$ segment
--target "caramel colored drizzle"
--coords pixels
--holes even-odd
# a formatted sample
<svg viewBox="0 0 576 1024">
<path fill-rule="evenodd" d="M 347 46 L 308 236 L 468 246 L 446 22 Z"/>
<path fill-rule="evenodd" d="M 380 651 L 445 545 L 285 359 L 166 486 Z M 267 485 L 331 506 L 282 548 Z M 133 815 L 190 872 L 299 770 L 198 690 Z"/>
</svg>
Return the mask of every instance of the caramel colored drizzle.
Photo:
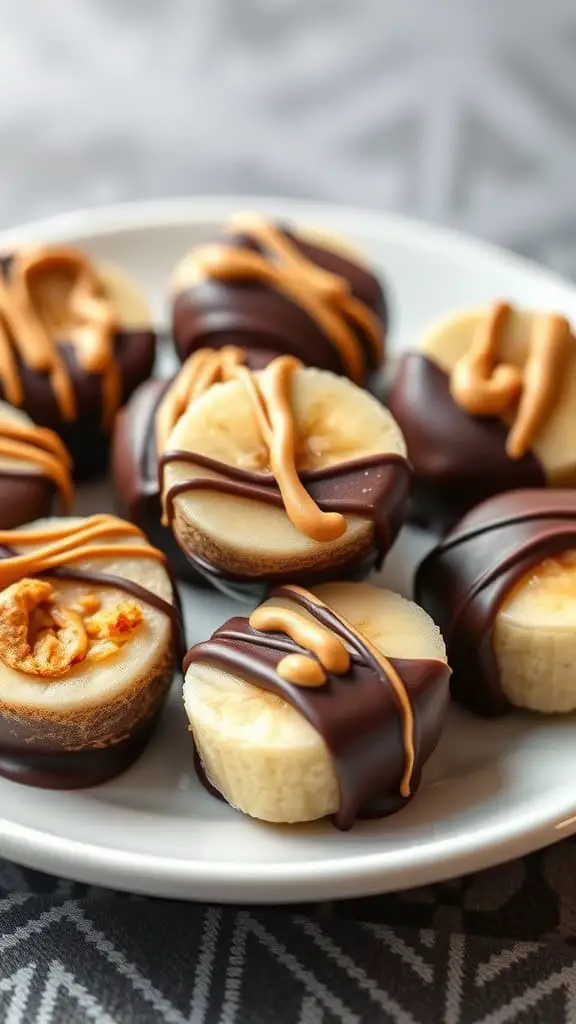
<svg viewBox="0 0 576 1024">
<path fill-rule="evenodd" d="M 470 347 L 453 368 L 450 380 L 450 391 L 457 404 L 471 415 L 500 416 L 517 404 L 514 420 L 508 435 L 506 450 L 511 459 L 520 459 L 528 452 L 535 438 L 553 410 L 564 381 L 564 369 L 574 348 L 574 341 L 568 321 L 561 316 L 553 315 L 538 318 L 531 335 L 528 358 L 522 370 L 511 364 L 498 363 L 498 348 L 512 310 L 507 304 L 496 304 L 480 328 Z"/>
<path fill-rule="evenodd" d="M 411 781 L 415 763 L 415 731 L 413 710 L 406 688 L 401 678 L 390 662 L 366 636 L 362 634 L 346 619 L 327 605 L 318 597 L 310 591 L 295 585 L 287 585 L 281 588 L 289 597 L 291 593 L 304 599 L 307 603 L 329 611 L 354 637 L 358 641 L 359 647 L 364 647 L 379 666 L 390 683 L 402 712 L 403 722 L 403 741 L 405 753 L 405 766 L 400 785 L 400 794 L 407 799 L 411 793 Z"/>
<path fill-rule="evenodd" d="M 190 254 L 190 262 L 195 276 L 229 282 L 257 280 L 274 288 L 305 311 L 331 340 L 350 376 L 356 382 L 362 382 L 365 369 L 362 348 L 350 322 L 363 332 L 378 362 L 382 354 L 382 327 L 377 317 L 364 303 L 353 296 L 348 282 L 338 275 L 326 271 L 307 259 L 277 227 L 257 215 L 241 214 L 231 220 L 231 227 L 243 233 L 263 248 L 271 256 L 224 244 L 212 244 L 199 247 Z"/>
<path fill-rule="evenodd" d="M 216 383 L 225 382 L 234 378 L 237 374 L 237 368 L 243 364 L 245 357 L 245 350 L 232 346 L 226 346 L 221 349 L 202 349 L 192 354 L 184 363 L 159 404 L 156 416 L 156 444 L 159 455 L 165 450 L 167 440 L 172 430 L 191 402 L 198 398 Z"/>
<path fill-rule="evenodd" d="M 63 530 L 56 525 L 40 529 L 0 531 L 0 545 L 14 548 L 38 545 L 33 551 L 13 555 L 0 559 L 0 590 L 27 576 L 35 576 L 56 568 L 69 565 L 82 560 L 100 557 L 122 557 L 131 558 L 146 557 L 162 563 L 166 561 L 164 554 L 149 544 L 140 530 L 133 524 L 105 514 L 91 516 L 75 525 L 68 524 Z M 141 539 L 140 544 L 122 543 L 109 543 L 114 537 L 128 537 Z"/>
<path fill-rule="evenodd" d="M 54 483 L 60 494 L 63 514 L 69 512 L 73 499 L 73 488 L 71 476 L 71 458 L 61 439 L 51 430 L 34 425 L 22 424 L 13 420 L 2 419 L 0 414 L 0 457 L 4 456 L 36 465 L 44 475 Z"/>
<path fill-rule="evenodd" d="M 121 381 L 114 353 L 114 336 L 117 329 L 116 317 L 109 301 L 102 293 L 102 288 L 94 267 L 84 255 L 73 249 L 64 247 L 39 249 L 16 256 L 11 267 L 9 283 L 0 282 L 0 378 L 6 399 L 15 406 L 23 406 L 24 391 L 15 353 L 24 365 L 34 372 L 47 374 L 63 419 L 73 421 L 78 417 L 78 409 L 72 381 L 57 339 L 67 340 L 72 346 L 78 363 L 84 372 L 102 376 L 103 408 L 103 426 L 108 429 L 121 400 Z M 48 284 L 39 292 L 39 286 L 44 275 L 59 275 L 63 279 L 72 277 L 72 285 L 67 289 L 57 288 L 48 301 Z"/>
<path fill-rule="evenodd" d="M 250 625 L 255 629 L 262 632 L 281 632 L 291 637 L 296 643 L 312 652 L 318 660 L 302 655 L 288 655 L 280 661 L 277 670 L 280 676 L 293 684 L 301 686 L 317 686 L 326 682 L 325 670 L 339 674 L 347 672 L 350 666 L 350 658 L 349 653 L 340 638 L 316 621 L 311 621 L 292 609 L 268 605 L 257 608 L 249 618 Z"/>
<path fill-rule="evenodd" d="M 290 394 L 293 373 L 301 368 L 301 363 L 292 356 L 281 356 L 274 360 L 257 376 L 245 366 L 230 362 L 228 370 L 230 377 L 241 381 L 250 399 L 263 442 L 267 450 L 271 471 L 278 485 L 286 513 L 293 525 L 303 534 L 319 542 L 326 542 L 342 536 L 347 527 L 345 517 L 339 513 L 322 511 L 306 490 L 298 475 L 296 464 L 296 429 Z M 166 509 L 162 521 L 167 526 Z"/>
</svg>

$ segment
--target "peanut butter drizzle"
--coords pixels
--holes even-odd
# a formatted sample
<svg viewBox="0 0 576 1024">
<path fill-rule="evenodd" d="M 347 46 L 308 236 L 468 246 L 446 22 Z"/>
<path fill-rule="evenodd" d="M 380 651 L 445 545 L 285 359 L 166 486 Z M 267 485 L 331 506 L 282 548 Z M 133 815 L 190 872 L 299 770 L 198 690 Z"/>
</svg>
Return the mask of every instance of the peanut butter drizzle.
<svg viewBox="0 0 576 1024">
<path fill-rule="evenodd" d="M 29 370 L 48 374 L 63 420 L 72 421 L 79 415 L 72 381 L 58 342 L 63 339 L 72 345 L 79 366 L 86 372 L 102 376 L 103 428 L 109 428 L 121 399 L 121 381 L 114 353 L 114 336 L 118 325 L 110 302 L 102 293 L 101 285 L 94 267 L 82 253 L 67 247 L 34 250 L 16 256 L 11 267 L 9 283 L 0 282 L 0 377 L 6 399 L 15 406 L 23 406 L 24 391 L 15 353 Z M 58 275 L 64 279 L 72 277 L 72 283 L 68 289 L 56 287 L 54 296 L 47 302 L 48 284 L 38 294 L 38 287 L 43 275 Z"/>
<path fill-rule="evenodd" d="M 414 728 L 414 717 L 409 697 L 404 683 L 390 662 L 366 636 L 358 631 L 349 621 L 311 592 L 301 587 L 294 585 L 286 585 L 282 589 L 287 592 L 298 594 L 308 602 L 321 608 L 326 609 L 346 627 L 369 652 L 374 660 L 378 663 L 393 689 L 402 711 L 403 721 L 403 727 L 402 731 L 405 754 L 405 766 L 400 785 L 400 794 L 407 799 L 411 793 L 411 782 L 415 761 Z M 275 609 L 278 612 L 284 612 L 284 609 Z M 297 684 L 296 680 L 290 679 Z"/>
<path fill-rule="evenodd" d="M 274 288 L 304 310 L 330 339 L 352 379 L 358 383 L 362 381 L 365 371 L 362 347 L 350 322 L 362 331 L 378 362 L 382 356 L 382 325 L 374 313 L 361 301 L 353 296 L 348 282 L 343 278 L 321 268 L 306 258 L 276 226 L 256 214 L 241 214 L 231 219 L 230 226 L 253 240 L 272 256 L 224 244 L 210 244 L 199 247 L 190 254 L 190 263 L 195 277 L 234 282 L 238 281 L 257 280 Z"/>
<path fill-rule="evenodd" d="M 339 513 L 323 512 L 307 492 L 298 475 L 296 464 L 296 430 L 290 394 L 293 373 L 302 367 L 300 361 L 290 356 L 281 356 L 274 360 L 257 375 L 244 366 L 230 359 L 227 371 L 230 379 L 236 379 L 242 382 L 250 399 L 263 442 L 267 450 L 271 471 L 277 482 L 288 518 L 301 533 L 319 542 L 331 541 L 343 535 L 347 527 L 345 517 Z M 167 525 L 166 511 L 164 507 L 162 522 Z"/>
<path fill-rule="evenodd" d="M 349 653 L 340 638 L 318 622 L 312 621 L 294 610 L 285 607 L 268 605 L 257 608 L 249 618 L 250 625 L 255 629 L 262 632 L 281 632 L 289 636 L 298 644 L 316 655 L 317 661 L 304 655 L 288 655 L 280 661 L 277 667 L 278 674 L 288 681 L 300 686 L 322 685 L 326 680 L 325 670 L 339 674 L 347 672 L 350 665 Z"/>
<path fill-rule="evenodd" d="M 14 548 L 40 545 L 32 551 L 0 559 L 0 590 L 27 576 L 33 576 L 86 559 L 102 557 L 125 557 L 130 558 L 147 557 L 162 563 L 166 561 L 165 555 L 147 542 L 142 532 L 133 524 L 119 519 L 111 515 L 102 514 L 89 517 L 74 526 L 69 524 L 63 529 L 55 525 L 41 529 L 0 531 L 0 545 Z M 116 537 L 132 537 L 141 540 L 140 544 L 120 543 L 106 543 Z"/>
<path fill-rule="evenodd" d="M 191 402 L 207 391 L 214 384 L 234 379 L 237 374 L 237 368 L 242 365 L 245 358 L 245 351 L 234 346 L 226 346 L 218 350 L 210 349 L 201 349 L 191 355 L 184 363 L 159 404 L 156 416 L 156 444 L 159 455 L 164 452 L 167 440 L 172 430 Z"/>
<path fill-rule="evenodd" d="M 59 491 L 63 513 L 67 514 L 72 506 L 73 496 L 73 487 L 71 475 L 71 458 L 65 446 L 57 434 L 50 430 L 33 424 L 22 424 L 12 420 L 2 419 L 0 413 L 0 457 L 4 456 L 35 465 L 43 475 L 51 480 Z"/>
<path fill-rule="evenodd" d="M 574 341 L 568 321 L 563 317 L 556 315 L 538 317 L 531 334 L 528 357 L 522 369 L 508 363 L 498 363 L 498 348 L 512 310 L 507 304 L 495 304 L 486 320 L 482 322 L 470 348 L 458 361 L 452 371 L 450 379 L 450 391 L 457 404 L 472 415 L 485 416 L 501 416 L 516 405 L 515 416 L 507 438 L 506 450 L 510 459 L 520 459 L 529 451 L 539 431 L 545 424 L 554 408 L 563 385 L 565 367 L 574 349 Z"/>
</svg>

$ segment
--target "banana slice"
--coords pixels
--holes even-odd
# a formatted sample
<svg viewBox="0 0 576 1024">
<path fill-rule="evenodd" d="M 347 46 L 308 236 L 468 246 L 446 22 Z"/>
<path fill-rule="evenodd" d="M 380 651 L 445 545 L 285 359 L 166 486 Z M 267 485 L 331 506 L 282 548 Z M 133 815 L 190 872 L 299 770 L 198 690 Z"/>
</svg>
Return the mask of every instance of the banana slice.
<svg viewBox="0 0 576 1024">
<path fill-rule="evenodd" d="M 564 713 L 576 710 L 576 551 L 568 551 L 560 555 L 546 559 L 526 576 L 514 589 L 499 610 L 494 627 L 494 649 L 499 668 L 502 692 L 510 704 L 544 713 Z"/>
<path fill-rule="evenodd" d="M 99 583 L 97 579 L 48 579 L 56 605 L 63 607 L 82 617 L 86 629 L 102 624 L 93 649 L 59 673 L 45 665 L 43 670 L 20 670 L 8 654 L 26 620 L 18 610 L 12 612 L 14 625 L 10 639 L 4 639 L 0 660 L 0 772 L 21 781 L 61 788 L 74 788 L 99 782 L 126 768 L 142 750 L 156 721 L 164 697 L 172 681 L 175 664 L 175 618 L 169 612 L 176 600 L 170 578 L 162 563 L 142 552 L 143 538 L 135 529 L 132 535 L 106 535 L 105 543 L 111 549 L 104 555 L 90 553 L 64 567 L 79 573 L 105 574 L 127 581 L 127 589 Z M 49 531 L 52 542 L 90 519 L 42 519 L 23 527 L 24 531 Z M 44 547 L 45 540 L 23 545 L 15 539 L 14 550 L 29 553 Z M 125 608 L 137 607 L 137 629 L 124 622 Z M 11 589 L 0 590 L 0 626 L 3 630 L 4 603 Z M 134 556 L 124 553 L 125 545 L 134 546 Z M 32 621 L 30 617 L 28 641 L 32 646 Z M 120 615 L 119 626 L 109 626 Z M 30 584 L 24 584 L 21 592 L 30 590 Z M 129 589 L 130 582 L 138 587 L 134 592 Z M 64 657 L 64 649 L 53 656 Z M 34 572 L 28 573 L 34 586 Z"/>
<path fill-rule="evenodd" d="M 329 541 L 316 541 L 296 528 L 282 508 L 216 490 L 222 474 L 190 464 L 169 461 L 164 470 L 164 494 L 183 483 L 200 477 L 214 480 L 216 487 L 182 493 L 174 499 L 173 529 L 177 540 L 188 557 L 201 559 L 222 574 L 255 580 L 291 574 L 293 579 L 303 573 L 322 573 L 342 565 L 358 565 L 375 551 L 375 527 L 369 516 L 347 514 L 344 533 Z M 319 370 L 307 368 L 293 372 L 291 391 L 291 403 L 296 427 L 298 471 L 322 469 L 342 463 L 384 454 L 405 457 L 406 451 L 402 435 L 391 415 L 376 400 L 344 378 Z M 247 389 L 239 380 L 215 386 L 191 406 L 172 432 L 166 448 L 200 454 L 237 469 L 258 473 L 269 472 L 267 454 Z M 383 515 L 398 522 L 391 532 L 391 542 L 400 524 L 407 493 L 401 487 Z M 354 494 L 369 499 L 376 482 L 367 470 Z"/>
<path fill-rule="evenodd" d="M 556 487 L 574 486 L 576 482 L 576 445 L 574 441 L 573 423 L 576 412 L 576 345 L 572 339 L 570 356 L 557 375 L 561 384 L 554 402 L 532 440 L 531 451 L 536 455 L 549 485 Z M 468 351 L 479 330 L 490 314 L 490 309 L 480 308 L 452 315 L 431 326 L 424 335 L 419 346 L 419 351 L 440 368 L 445 374 L 450 375 L 458 362 Z M 514 367 L 521 371 L 525 370 L 529 359 L 533 339 L 542 332 L 550 314 L 510 308 L 500 330 L 498 345 L 498 363 Z M 515 417 L 515 409 L 504 411 L 500 418 L 507 427 L 511 427 Z"/>
<path fill-rule="evenodd" d="M 405 752 L 400 739 L 402 713 L 392 697 L 362 723 L 354 717 L 356 709 L 345 689 L 338 691 L 334 683 L 314 712 L 318 729 L 282 697 L 248 681 L 244 672 L 225 669 L 213 655 L 218 651 L 218 639 L 230 630 L 249 644 L 251 638 L 248 620 L 236 618 L 225 624 L 208 643 L 193 647 L 184 685 L 184 701 L 196 747 L 208 781 L 235 807 L 253 817 L 272 822 L 303 822 L 343 812 L 343 802 L 349 802 L 362 813 L 366 804 L 357 792 L 359 775 L 384 753 L 390 759 L 375 784 L 395 793 L 386 810 L 397 809 L 405 802 L 397 788 L 403 773 Z M 348 622 L 376 651 L 390 658 L 411 659 L 410 665 L 427 665 L 428 677 L 413 689 L 406 684 L 420 746 L 416 749 L 412 790 L 416 788 L 423 763 L 435 747 L 445 717 L 449 675 L 444 644 L 438 629 L 422 608 L 396 594 L 365 584 L 340 583 L 320 585 L 307 593 Z M 287 589 L 265 602 L 260 609 L 280 608 L 295 611 L 308 622 L 319 622 L 312 607 L 296 602 Z M 338 765 L 321 733 L 329 720 L 333 731 L 333 750 L 341 743 Z M 376 739 L 366 739 L 362 755 L 363 732 L 375 722 Z M 354 757 L 363 765 L 358 776 L 354 776 Z M 312 689 L 300 689 L 304 705 Z M 265 643 L 270 634 L 260 632 L 260 641 Z M 349 816 L 344 827 L 353 822 Z"/>
</svg>

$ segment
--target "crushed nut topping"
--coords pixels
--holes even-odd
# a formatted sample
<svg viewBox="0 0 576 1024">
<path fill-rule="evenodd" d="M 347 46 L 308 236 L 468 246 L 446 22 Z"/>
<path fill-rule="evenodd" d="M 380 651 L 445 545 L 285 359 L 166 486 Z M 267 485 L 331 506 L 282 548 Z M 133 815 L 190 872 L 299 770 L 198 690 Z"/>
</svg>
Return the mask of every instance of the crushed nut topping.
<svg viewBox="0 0 576 1024">
<path fill-rule="evenodd" d="M 8 587 L 0 593 L 0 660 L 15 670 L 46 678 L 57 678 L 66 674 L 71 667 L 85 660 L 98 661 L 117 653 L 143 621 L 142 608 L 135 601 L 125 601 L 102 611 L 100 599 L 92 592 L 78 599 L 74 607 L 67 607 L 59 603 L 52 585 L 46 580 L 25 578 Z"/>
</svg>

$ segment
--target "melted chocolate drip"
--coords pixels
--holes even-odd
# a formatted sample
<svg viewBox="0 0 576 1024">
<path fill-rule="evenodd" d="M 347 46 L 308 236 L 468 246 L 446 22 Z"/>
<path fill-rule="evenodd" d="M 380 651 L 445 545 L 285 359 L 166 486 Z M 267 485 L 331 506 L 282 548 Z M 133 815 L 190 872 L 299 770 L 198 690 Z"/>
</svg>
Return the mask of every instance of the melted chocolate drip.
<svg viewBox="0 0 576 1024">
<path fill-rule="evenodd" d="M 446 539 L 425 558 L 418 570 L 415 587 L 416 600 L 431 614 L 445 638 L 449 660 L 454 672 L 452 685 L 455 698 L 478 713 L 487 716 L 498 716 L 510 709 L 500 685 L 500 675 L 493 644 L 493 627 L 500 607 L 513 588 L 544 559 L 576 546 L 576 490 L 516 490 L 491 499 L 469 513 Z"/>
<path fill-rule="evenodd" d="M 176 296 L 173 309 L 173 329 L 176 346 L 182 359 L 197 349 L 208 346 L 218 348 L 229 344 L 255 349 L 271 349 L 300 358 L 307 365 L 318 366 L 340 374 L 347 372 L 335 347 L 316 322 L 300 307 L 279 291 L 260 282 L 233 282 L 201 280 Z M 284 230 L 286 236 L 300 253 L 318 266 L 347 280 L 353 295 L 365 303 L 382 321 L 386 330 L 388 317 L 385 298 L 377 279 L 365 268 L 328 249 L 311 244 Z M 228 232 L 218 238 L 218 242 L 257 252 L 265 251 L 256 241 L 242 233 Z M 362 332 L 351 324 L 361 344 L 369 374 L 376 369 L 371 348 Z"/>
<path fill-rule="evenodd" d="M 324 686 L 311 688 L 299 687 L 283 679 L 276 671 L 279 661 L 288 653 L 308 653 L 283 634 L 263 634 L 253 629 L 246 618 L 233 617 L 212 635 L 210 640 L 193 647 L 184 660 L 184 672 L 194 662 L 207 663 L 229 671 L 256 686 L 281 697 L 301 714 L 323 738 L 333 758 L 340 794 L 340 805 L 334 820 L 339 829 L 348 830 L 358 817 L 381 817 L 398 810 L 410 800 L 401 795 L 400 786 L 405 764 L 405 752 L 402 734 L 402 718 L 395 693 L 380 665 L 340 620 L 327 609 L 321 609 L 301 596 L 286 592 L 290 599 L 303 606 L 344 640 L 351 649 L 351 669 L 344 675 L 328 674 Z M 390 663 L 403 679 L 412 705 L 415 727 L 414 734 L 415 762 L 411 782 L 411 796 L 418 787 L 423 766 L 437 745 L 447 709 L 450 669 L 443 662 L 430 659 L 391 659 Z"/>
<path fill-rule="evenodd" d="M 335 511 L 347 515 L 357 515 L 372 522 L 375 528 L 375 550 L 373 562 L 380 563 L 394 541 L 404 521 L 409 495 L 411 471 L 406 459 L 398 455 L 387 454 L 370 456 L 299 474 L 308 492 L 322 511 Z M 168 463 L 178 462 L 213 470 L 221 475 L 220 479 L 199 477 L 177 483 L 167 490 L 165 498 L 167 519 L 172 524 L 174 517 L 174 503 L 177 496 L 202 489 L 220 492 L 258 501 L 283 509 L 284 503 L 274 475 L 245 471 L 197 453 L 182 451 L 164 453 L 160 460 L 161 474 Z M 198 563 L 201 571 L 211 571 L 211 564 L 191 553 L 188 557 Z M 270 582 L 270 578 L 259 575 L 257 580 Z M 321 572 L 321 579 L 328 579 L 326 572 Z M 231 578 L 221 570 L 223 578 Z M 250 577 L 232 577 L 244 580 Z M 281 578 L 276 574 L 272 580 Z"/>
<path fill-rule="evenodd" d="M 510 459 L 506 452 L 507 428 L 499 419 L 470 416 L 456 404 L 450 393 L 448 376 L 422 354 L 413 351 L 402 358 L 387 403 L 404 434 L 414 472 L 411 519 L 421 524 L 447 528 L 480 501 L 508 489 L 546 487 L 546 481 L 543 470 L 535 455 L 529 454 L 518 460 Z"/>
</svg>

